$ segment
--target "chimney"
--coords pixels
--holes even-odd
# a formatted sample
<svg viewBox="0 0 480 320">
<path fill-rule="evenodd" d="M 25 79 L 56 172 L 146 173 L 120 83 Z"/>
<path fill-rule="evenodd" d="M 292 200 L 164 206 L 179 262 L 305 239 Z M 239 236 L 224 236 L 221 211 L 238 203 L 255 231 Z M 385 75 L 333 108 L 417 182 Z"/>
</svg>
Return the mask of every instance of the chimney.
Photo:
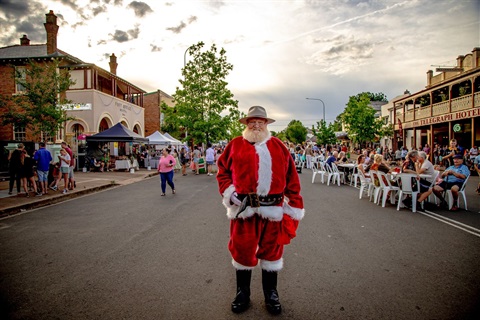
<svg viewBox="0 0 480 320">
<path fill-rule="evenodd" d="M 117 59 L 114 53 L 112 53 L 111 57 L 110 55 L 110 60 L 109 64 L 110 68 L 110 72 L 115 75 L 116 75 L 117 71 L 117 65 L 118 67 Z"/>
<path fill-rule="evenodd" d="M 465 57 L 464 55 L 459 55 L 457 58 L 457 66 L 455 67 L 460 68 L 464 67 L 463 66 L 463 61 Z"/>
<path fill-rule="evenodd" d="M 479 47 L 475 47 L 472 51 L 473 63 L 473 68 L 479 67 L 480 65 L 480 49 Z"/>
<path fill-rule="evenodd" d="M 427 88 L 431 86 L 432 84 L 433 72 L 432 70 L 428 70 L 427 73 L 427 86 L 426 86 Z"/>
<path fill-rule="evenodd" d="M 57 52 L 57 35 L 59 27 L 57 24 L 57 17 L 54 15 L 53 10 L 50 10 L 48 14 L 46 14 L 46 23 L 44 23 L 45 28 L 47 33 L 47 54 L 49 55 L 54 53 Z"/>
<path fill-rule="evenodd" d="M 28 39 L 27 35 L 23 35 L 23 36 L 24 37 L 20 38 L 20 42 L 21 46 L 29 46 L 30 44 L 30 39 Z"/>
</svg>

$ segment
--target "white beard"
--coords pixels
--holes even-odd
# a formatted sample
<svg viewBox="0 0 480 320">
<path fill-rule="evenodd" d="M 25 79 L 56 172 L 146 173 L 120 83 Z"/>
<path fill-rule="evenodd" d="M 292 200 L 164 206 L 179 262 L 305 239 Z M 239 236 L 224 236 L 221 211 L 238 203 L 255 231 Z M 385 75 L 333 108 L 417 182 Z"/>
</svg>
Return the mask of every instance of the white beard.
<svg viewBox="0 0 480 320">
<path fill-rule="evenodd" d="M 247 127 L 244 130 L 242 134 L 243 138 L 250 142 L 255 143 L 261 142 L 266 140 L 266 139 L 270 138 L 271 135 L 266 126 L 261 130 L 257 130 L 251 129 Z"/>
</svg>

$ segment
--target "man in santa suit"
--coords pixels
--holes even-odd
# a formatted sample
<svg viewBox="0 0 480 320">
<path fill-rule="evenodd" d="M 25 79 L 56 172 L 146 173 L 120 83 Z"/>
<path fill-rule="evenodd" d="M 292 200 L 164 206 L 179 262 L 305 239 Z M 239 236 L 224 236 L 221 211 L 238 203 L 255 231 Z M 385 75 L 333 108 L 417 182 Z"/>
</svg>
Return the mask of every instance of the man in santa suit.
<svg viewBox="0 0 480 320">
<path fill-rule="evenodd" d="M 248 115 L 238 121 L 246 125 L 241 137 L 234 138 L 227 146 L 218 160 L 218 172 L 217 177 L 220 193 L 223 197 L 223 203 L 227 210 L 227 216 L 230 220 L 230 237 L 228 247 L 232 257 L 232 263 L 236 270 L 237 292 L 231 307 L 233 312 L 238 313 L 245 311 L 250 304 L 250 288 L 251 272 L 259 261 L 262 271 L 262 282 L 267 310 L 274 315 L 282 312 L 277 289 L 277 272 L 283 268 L 283 248 L 295 237 L 298 223 L 304 216 L 303 198 L 300 194 L 301 186 L 294 162 L 288 150 L 280 139 L 271 136 L 267 125 L 275 121 L 267 117 L 265 109 L 259 106 L 254 106 L 249 109 Z"/>
</svg>

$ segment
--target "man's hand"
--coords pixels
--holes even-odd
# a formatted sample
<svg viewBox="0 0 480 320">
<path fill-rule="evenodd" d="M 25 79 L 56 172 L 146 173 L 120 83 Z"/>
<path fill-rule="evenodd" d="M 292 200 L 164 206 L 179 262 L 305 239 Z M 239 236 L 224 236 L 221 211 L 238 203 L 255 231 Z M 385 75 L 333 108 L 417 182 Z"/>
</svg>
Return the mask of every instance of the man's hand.
<svg viewBox="0 0 480 320">
<path fill-rule="evenodd" d="M 230 202 L 235 205 L 240 206 L 242 205 L 242 201 L 239 200 L 237 196 L 239 195 L 235 192 L 233 192 L 230 199 Z"/>
</svg>

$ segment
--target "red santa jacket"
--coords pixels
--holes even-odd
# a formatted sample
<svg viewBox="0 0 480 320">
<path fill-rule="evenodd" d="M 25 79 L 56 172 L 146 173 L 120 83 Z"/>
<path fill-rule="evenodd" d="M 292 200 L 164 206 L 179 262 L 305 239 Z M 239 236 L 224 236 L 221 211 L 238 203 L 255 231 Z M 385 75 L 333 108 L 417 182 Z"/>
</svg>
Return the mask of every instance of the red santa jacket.
<svg viewBox="0 0 480 320">
<path fill-rule="evenodd" d="M 220 193 L 223 197 L 223 203 L 227 210 L 227 217 L 232 220 L 236 217 L 239 207 L 230 203 L 230 198 L 233 192 L 240 194 L 256 193 L 260 196 L 264 196 L 284 193 L 284 202 L 274 206 L 262 206 L 258 208 L 247 207 L 237 218 L 248 218 L 256 213 L 273 221 L 281 221 L 284 214 L 295 220 L 297 225 L 304 215 L 303 199 L 300 194 L 301 186 L 294 162 L 288 150 L 278 138 L 270 137 L 264 141 L 253 144 L 241 137 L 237 137 L 229 143 L 217 161 L 218 169 L 217 179 Z"/>
</svg>

